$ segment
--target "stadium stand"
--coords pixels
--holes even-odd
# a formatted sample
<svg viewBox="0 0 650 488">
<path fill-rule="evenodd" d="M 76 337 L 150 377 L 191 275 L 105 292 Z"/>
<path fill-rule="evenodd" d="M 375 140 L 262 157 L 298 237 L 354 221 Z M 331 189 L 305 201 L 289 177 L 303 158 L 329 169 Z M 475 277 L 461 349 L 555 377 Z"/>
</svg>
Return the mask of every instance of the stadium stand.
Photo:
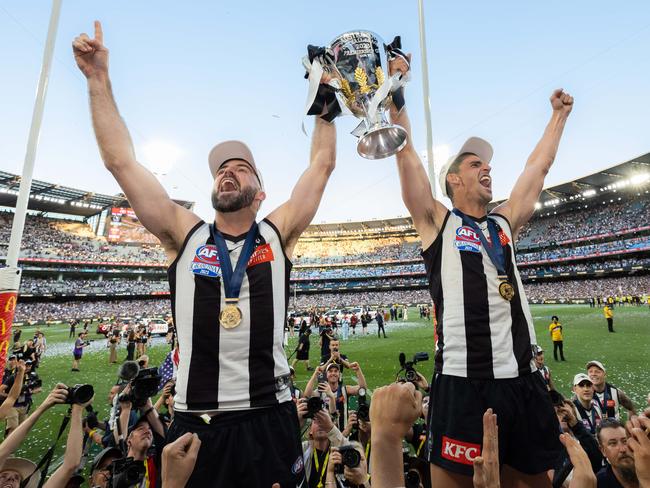
<svg viewBox="0 0 650 488">
<path fill-rule="evenodd" d="M 138 229 L 138 221 L 128 220 L 128 203 L 120 196 L 107 196 L 36 181 L 30 203 L 32 213 L 27 219 L 20 258 L 24 273 L 16 321 L 90 317 L 100 315 L 164 314 L 169 312 L 165 267 L 166 259 L 163 249 Z M 650 153 L 638 158 L 564 184 L 545 189 L 540 198 L 535 216 L 521 232 L 517 242 L 519 266 L 529 300 L 533 302 L 570 302 L 612 297 L 617 301 L 647 303 L 650 287 Z M 408 217 L 360 222 L 313 224 L 301 238 L 294 252 L 291 305 L 296 308 L 429 303 L 424 267 L 420 257 L 420 241 Z M 6 210 L 0 213 L 0 262 L 6 252 L 13 218 L 11 208 L 20 178 L 0 171 L 0 205 Z M 115 238 L 114 228 L 128 227 L 127 239 Z M 178 202 L 190 208 L 191 202 Z"/>
</svg>

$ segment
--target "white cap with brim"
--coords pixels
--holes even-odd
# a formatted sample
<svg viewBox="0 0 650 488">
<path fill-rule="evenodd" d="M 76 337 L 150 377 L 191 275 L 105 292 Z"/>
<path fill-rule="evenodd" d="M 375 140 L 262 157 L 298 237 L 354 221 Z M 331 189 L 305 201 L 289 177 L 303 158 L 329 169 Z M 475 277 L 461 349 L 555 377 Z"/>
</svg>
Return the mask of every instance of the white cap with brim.
<svg viewBox="0 0 650 488">
<path fill-rule="evenodd" d="M 594 384 L 591 380 L 586 374 L 582 373 L 579 373 L 574 376 L 573 383 L 573 385 L 576 386 L 585 381 L 589 382 L 590 384 Z"/>
<path fill-rule="evenodd" d="M 469 137 L 461 147 L 458 153 L 450 157 L 443 167 L 441 169 L 438 177 L 442 193 L 445 197 L 449 197 L 446 187 L 446 177 L 451 166 L 456 159 L 461 155 L 467 153 L 474 154 L 480 158 L 483 162 L 488 163 L 491 161 L 493 154 L 493 148 L 488 142 L 483 139 L 476 137 Z"/>
<path fill-rule="evenodd" d="M 602 370 L 604 372 L 606 372 L 606 368 L 604 366 L 601 362 L 596 360 L 592 360 L 587 363 L 585 368 L 588 370 L 590 367 L 595 366 Z"/>
<path fill-rule="evenodd" d="M 32 475 L 25 488 L 37 488 L 40 480 L 41 474 L 40 470 L 35 471 L 38 465 L 26 459 L 14 457 L 7 459 L 0 470 L 0 472 L 12 470 L 19 473 L 21 477 L 21 487 L 23 482 L 28 476 Z"/>
</svg>

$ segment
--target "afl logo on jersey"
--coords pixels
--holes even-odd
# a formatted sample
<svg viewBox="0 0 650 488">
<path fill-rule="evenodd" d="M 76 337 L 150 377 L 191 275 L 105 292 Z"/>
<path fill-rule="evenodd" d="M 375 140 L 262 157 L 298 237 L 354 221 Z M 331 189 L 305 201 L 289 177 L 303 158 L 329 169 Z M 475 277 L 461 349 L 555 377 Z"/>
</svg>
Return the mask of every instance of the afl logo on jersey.
<svg viewBox="0 0 650 488">
<path fill-rule="evenodd" d="M 481 252 L 481 244 L 480 240 L 478 236 L 474 230 L 467 226 L 461 226 L 456 231 L 456 235 L 454 244 L 456 248 L 460 251 Z"/>
<path fill-rule="evenodd" d="M 218 253 L 216 246 L 212 245 L 203 245 L 196 249 L 195 255 L 191 264 L 191 272 L 198 275 L 212 277 L 216 277 L 220 276 L 220 267 Z"/>
</svg>

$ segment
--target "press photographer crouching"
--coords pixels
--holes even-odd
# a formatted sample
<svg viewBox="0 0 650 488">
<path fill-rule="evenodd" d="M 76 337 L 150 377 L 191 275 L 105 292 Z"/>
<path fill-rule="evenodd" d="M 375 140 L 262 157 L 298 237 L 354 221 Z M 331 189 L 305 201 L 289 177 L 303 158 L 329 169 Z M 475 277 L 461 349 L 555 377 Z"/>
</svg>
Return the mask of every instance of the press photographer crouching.
<svg viewBox="0 0 650 488">
<path fill-rule="evenodd" d="M 327 476 L 325 486 L 360 487 L 368 486 L 369 478 L 367 468 L 367 462 L 363 448 L 359 442 L 354 442 L 349 445 L 331 448 L 329 453 L 330 458 L 327 470 Z"/>
<path fill-rule="evenodd" d="M 143 484 L 148 487 L 161 487 L 160 469 L 162 451 L 165 445 L 165 428 L 152 404 L 151 397 L 156 394 L 160 377 L 156 368 L 140 369 L 135 362 L 135 367 L 130 364 L 128 369 L 121 368 L 121 375 L 124 379 L 128 379 L 129 383 L 118 396 L 119 414 L 119 419 L 114 430 L 115 439 L 122 452 L 126 452 L 126 459 L 112 465 L 112 482 L 111 487 L 119 488 Z M 131 422 L 133 409 L 139 410 L 140 414 L 135 423 Z M 142 480 L 135 479 L 137 474 L 142 472 Z"/>
<path fill-rule="evenodd" d="M 69 388 L 59 382 L 47 397 L 0 445 L 0 485 L 4 488 L 35 488 L 44 481 L 58 440 L 69 422 L 69 430 L 63 463 L 42 486 L 46 488 L 64 488 L 74 475 L 77 468 L 81 462 L 83 433 L 82 426 L 83 413 L 86 406 L 92 402 L 93 388 L 89 385 L 78 385 Z M 52 446 L 37 464 L 24 459 L 10 457 L 20 446 L 41 416 L 52 407 L 58 404 L 67 404 L 71 405 L 63 421 L 59 435 Z"/>
</svg>

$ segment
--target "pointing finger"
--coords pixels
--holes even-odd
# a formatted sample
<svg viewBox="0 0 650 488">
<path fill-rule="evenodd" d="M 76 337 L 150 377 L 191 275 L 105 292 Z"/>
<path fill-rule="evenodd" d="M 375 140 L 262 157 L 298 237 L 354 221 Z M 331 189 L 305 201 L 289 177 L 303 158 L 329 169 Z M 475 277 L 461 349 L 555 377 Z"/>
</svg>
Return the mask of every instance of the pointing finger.
<svg viewBox="0 0 650 488">
<path fill-rule="evenodd" d="M 98 20 L 94 20 L 95 35 L 95 39 L 101 43 L 103 44 L 103 32 L 101 24 Z"/>
</svg>

